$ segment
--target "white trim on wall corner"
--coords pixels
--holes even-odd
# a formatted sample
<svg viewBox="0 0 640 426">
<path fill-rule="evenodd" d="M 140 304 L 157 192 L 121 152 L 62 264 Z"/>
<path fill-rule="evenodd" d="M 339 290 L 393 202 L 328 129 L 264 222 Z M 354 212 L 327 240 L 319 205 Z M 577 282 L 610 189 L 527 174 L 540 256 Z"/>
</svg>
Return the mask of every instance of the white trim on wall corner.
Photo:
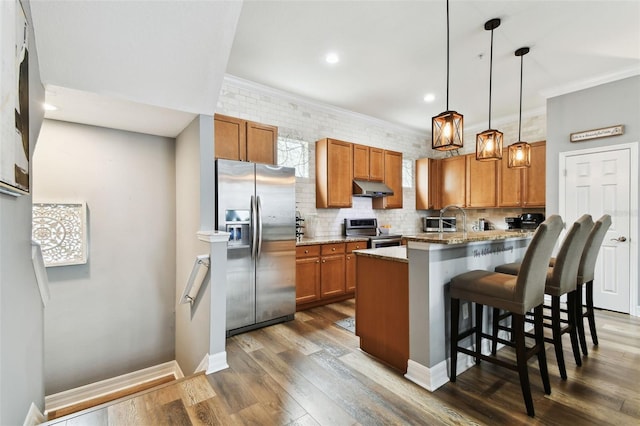
<svg viewBox="0 0 640 426">
<path fill-rule="evenodd" d="M 45 416 L 33 402 L 32 402 L 29 409 L 23 424 L 23 426 L 33 426 L 38 425 L 45 422 L 46 420 Z"/>
<path fill-rule="evenodd" d="M 567 94 L 605 84 L 631 77 L 638 75 L 640 75 L 640 67 L 634 66 L 627 69 L 622 70 L 606 75 L 595 78 L 574 82 L 566 85 L 548 89 L 541 92 L 541 95 L 547 99 Z"/>
<path fill-rule="evenodd" d="M 207 375 L 215 372 L 223 370 L 228 368 L 226 350 L 212 355 L 209 355 L 208 360 L 208 365 L 206 371 Z"/>
<path fill-rule="evenodd" d="M 51 395 L 45 396 L 45 414 L 52 411 L 65 407 L 113 393 L 167 376 L 172 375 L 177 379 L 183 378 L 184 375 L 177 362 L 174 360 L 168 362 L 130 373 L 90 384 Z"/>
</svg>

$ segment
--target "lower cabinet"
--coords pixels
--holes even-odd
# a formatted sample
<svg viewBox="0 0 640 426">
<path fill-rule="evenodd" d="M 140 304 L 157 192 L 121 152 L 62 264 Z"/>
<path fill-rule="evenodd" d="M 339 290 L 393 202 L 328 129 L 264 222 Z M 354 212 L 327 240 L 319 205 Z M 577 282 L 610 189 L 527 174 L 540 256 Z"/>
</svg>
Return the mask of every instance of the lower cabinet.
<svg viewBox="0 0 640 426">
<path fill-rule="evenodd" d="M 352 251 L 366 248 L 366 242 L 350 242 L 348 243 L 334 243 L 300 246 L 296 248 L 296 301 L 297 311 L 354 297 L 356 277 L 356 259 Z"/>
</svg>

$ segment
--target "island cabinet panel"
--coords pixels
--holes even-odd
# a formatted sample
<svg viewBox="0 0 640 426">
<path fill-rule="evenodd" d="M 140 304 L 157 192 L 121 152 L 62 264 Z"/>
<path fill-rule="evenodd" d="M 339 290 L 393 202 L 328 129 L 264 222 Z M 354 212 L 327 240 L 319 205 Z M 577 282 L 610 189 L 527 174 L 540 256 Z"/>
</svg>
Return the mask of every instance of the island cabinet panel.
<svg viewBox="0 0 640 426">
<path fill-rule="evenodd" d="M 214 140 L 215 146 L 214 157 L 219 158 L 268 164 L 276 164 L 277 160 L 276 156 L 277 148 L 277 134 L 278 130 L 276 126 L 267 125 L 244 120 L 232 117 L 216 114 L 214 117 Z"/>
<path fill-rule="evenodd" d="M 522 204 L 522 169 L 508 167 L 508 149 L 503 149 L 503 158 L 500 162 L 499 177 L 498 205 L 501 207 L 520 207 Z"/>
<path fill-rule="evenodd" d="M 466 156 L 455 156 L 446 158 L 441 160 L 441 199 L 443 207 L 449 205 L 457 205 L 462 207 L 466 207 Z"/>
<path fill-rule="evenodd" d="M 354 253 L 353 255 L 353 250 L 366 249 L 367 247 L 366 242 L 351 242 L 346 244 L 346 250 L 345 261 L 346 275 L 345 280 L 346 292 L 354 293 L 356 289 L 356 257 Z"/>
<path fill-rule="evenodd" d="M 523 207 L 544 207 L 546 204 L 546 144 L 545 142 L 531 143 L 531 167 L 523 169 L 524 173 Z"/>
<path fill-rule="evenodd" d="M 485 161 L 480 161 L 476 160 L 474 154 L 467 156 L 467 177 L 466 181 L 467 187 L 466 206 L 472 208 L 497 207 L 498 203 L 497 195 L 498 191 L 497 185 L 498 171 L 501 161 L 497 160 Z"/>
<path fill-rule="evenodd" d="M 375 198 L 372 201 L 372 207 L 375 209 L 388 209 L 403 208 L 402 168 L 402 160 L 403 156 L 401 152 L 385 150 L 384 153 L 384 183 L 393 190 L 394 195 L 385 197 Z"/>
<path fill-rule="evenodd" d="M 323 139 L 316 142 L 316 208 L 343 208 L 352 206 L 353 157 L 352 143 L 331 139 Z"/>
<path fill-rule="evenodd" d="M 356 333 L 360 338 L 360 345 L 361 349 L 404 373 L 407 371 L 407 362 L 409 358 L 409 306 L 408 263 L 365 256 L 357 256 L 356 324 Z"/>
<path fill-rule="evenodd" d="M 314 245 L 312 246 L 304 246 L 296 248 L 296 304 L 308 303 L 316 301 L 320 299 L 320 279 L 321 275 L 320 256 L 320 245 Z"/>
</svg>

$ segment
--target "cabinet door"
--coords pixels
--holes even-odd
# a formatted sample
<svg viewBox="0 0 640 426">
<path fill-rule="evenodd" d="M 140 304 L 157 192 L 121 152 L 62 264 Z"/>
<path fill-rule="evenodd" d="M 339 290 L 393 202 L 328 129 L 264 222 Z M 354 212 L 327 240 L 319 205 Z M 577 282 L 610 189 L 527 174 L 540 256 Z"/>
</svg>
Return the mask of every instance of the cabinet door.
<svg viewBox="0 0 640 426">
<path fill-rule="evenodd" d="M 357 144 L 353 144 L 353 179 L 369 180 L 369 167 L 370 155 L 369 147 L 362 145 Z"/>
<path fill-rule="evenodd" d="M 242 161 L 246 160 L 246 121 L 232 117 L 216 114 L 214 117 L 214 143 L 215 147 L 214 154 L 214 158 L 221 158 Z"/>
<path fill-rule="evenodd" d="M 497 207 L 497 180 L 499 163 L 504 162 L 499 160 L 485 161 L 479 161 L 475 159 L 475 154 L 467 155 L 467 207 Z"/>
<path fill-rule="evenodd" d="M 250 162 L 269 164 L 277 164 L 276 156 L 277 148 L 277 127 L 253 122 L 247 122 L 246 153 L 246 160 Z"/>
<path fill-rule="evenodd" d="M 353 168 L 352 145 L 351 143 L 330 139 L 324 139 L 316 142 L 316 208 L 340 208 L 352 206 L 352 192 Z"/>
<path fill-rule="evenodd" d="M 546 187 L 546 144 L 543 142 L 531 144 L 531 167 L 525 169 L 524 178 L 524 196 L 523 207 L 544 207 L 546 202 L 546 197 L 545 193 Z"/>
<path fill-rule="evenodd" d="M 429 185 L 428 192 L 429 190 L 428 201 L 429 209 L 440 209 L 443 207 L 442 200 L 442 173 L 441 160 L 433 159 L 429 159 Z"/>
<path fill-rule="evenodd" d="M 353 250 L 366 249 L 367 247 L 366 242 L 353 242 L 351 243 L 347 243 L 346 246 L 345 264 L 346 274 L 345 283 L 347 292 L 355 292 L 356 288 L 356 255 L 352 253 Z"/>
<path fill-rule="evenodd" d="M 402 173 L 402 153 L 398 152 L 384 150 L 384 171 L 385 178 L 383 182 L 393 190 L 394 194 L 395 195 L 378 198 L 374 198 L 372 202 L 372 207 L 375 209 L 385 209 L 402 208 L 403 204 Z"/>
<path fill-rule="evenodd" d="M 384 181 L 385 176 L 384 173 L 384 149 L 369 147 L 369 181 Z"/>
<path fill-rule="evenodd" d="M 321 259 L 321 297 L 327 297 L 345 294 L 345 254 L 339 254 L 337 255 L 323 256 Z"/>
<path fill-rule="evenodd" d="M 441 191 L 440 182 L 440 160 L 426 158 L 416 159 L 415 172 L 416 202 L 416 210 L 440 209 L 442 207 L 439 200 Z"/>
<path fill-rule="evenodd" d="M 296 260 L 296 303 L 298 304 L 310 302 L 320 299 L 320 278 L 321 274 L 320 259 L 319 257 L 309 257 L 307 258 L 300 258 Z"/>
<path fill-rule="evenodd" d="M 522 169 L 508 167 L 508 149 L 503 149 L 503 158 L 500 162 L 499 174 L 498 197 L 498 207 L 520 207 L 522 204 Z"/>
<path fill-rule="evenodd" d="M 441 195 L 441 201 L 443 206 L 452 205 L 466 207 L 466 156 L 456 156 L 447 158 L 441 160 L 441 186 L 442 190 Z"/>
</svg>

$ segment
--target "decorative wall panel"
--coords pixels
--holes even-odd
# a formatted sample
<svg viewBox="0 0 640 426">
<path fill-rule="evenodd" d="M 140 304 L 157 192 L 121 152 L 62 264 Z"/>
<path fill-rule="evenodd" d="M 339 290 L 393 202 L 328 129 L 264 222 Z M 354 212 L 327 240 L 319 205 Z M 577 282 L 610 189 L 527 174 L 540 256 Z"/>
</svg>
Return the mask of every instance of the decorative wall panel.
<svg viewBox="0 0 640 426">
<path fill-rule="evenodd" d="M 32 238 L 40 244 L 45 267 L 84 264 L 87 262 L 88 245 L 86 219 L 86 203 L 71 203 L 67 204 L 59 203 L 52 204 L 48 203 L 33 203 L 33 215 Z"/>
</svg>

